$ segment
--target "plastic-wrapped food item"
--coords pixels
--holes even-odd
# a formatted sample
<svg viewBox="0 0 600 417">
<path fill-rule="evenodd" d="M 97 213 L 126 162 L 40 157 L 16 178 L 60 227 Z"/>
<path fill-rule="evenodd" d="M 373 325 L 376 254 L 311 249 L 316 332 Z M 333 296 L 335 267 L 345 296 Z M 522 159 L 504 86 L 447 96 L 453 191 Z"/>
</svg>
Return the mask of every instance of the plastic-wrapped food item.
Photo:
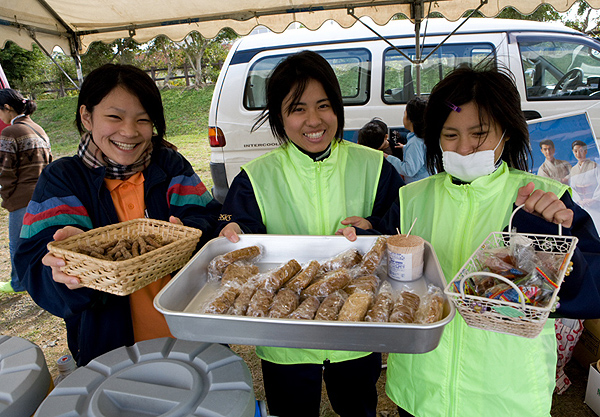
<svg viewBox="0 0 600 417">
<path fill-rule="evenodd" d="M 348 295 L 345 291 L 337 290 L 326 297 L 320 305 L 317 311 L 315 316 L 315 320 L 337 320 L 340 310 L 348 298 Z"/>
<path fill-rule="evenodd" d="M 465 287 L 464 292 L 468 295 L 473 295 L 484 296 L 485 292 L 492 287 L 497 284 L 497 280 L 494 278 L 487 275 L 476 275 L 469 278 L 465 280 Z M 458 289 L 459 280 L 454 283 L 457 292 L 459 292 L 459 287 Z"/>
<path fill-rule="evenodd" d="M 319 273 L 323 274 L 337 269 L 344 268 L 349 269 L 359 264 L 362 260 L 362 256 L 358 250 L 354 248 L 351 248 L 329 259 L 322 262 L 321 267 Z"/>
<path fill-rule="evenodd" d="M 289 289 L 298 294 L 310 284 L 317 275 L 320 268 L 320 264 L 316 260 L 312 260 L 298 273 L 287 282 L 284 287 Z"/>
<path fill-rule="evenodd" d="M 517 279 L 526 276 L 527 272 L 517 267 L 510 261 L 512 261 L 509 257 L 509 262 L 506 261 L 507 258 L 496 252 L 488 251 L 483 253 L 483 259 L 480 259 L 485 266 L 484 270 L 495 273 L 511 280 Z"/>
<path fill-rule="evenodd" d="M 299 304 L 299 295 L 295 292 L 287 288 L 283 288 L 279 290 L 273 299 L 273 303 L 269 311 L 269 317 L 274 318 L 285 318 L 297 308 Z"/>
<path fill-rule="evenodd" d="M 521 234 L 514 234 L 510 236 L 509 245 L 511 256 L 515 266 L 520 269 L 526 271 L 532 271 L 535 267 L 537 258 L 533 240 Z"/>
<path fill-rule="evenodd" d="M 273 293 L 274 293 L 286 283 L 290 279 L 300 271 L 301 267 L 299 263 L 294 259 L 292 259 L 280 267 L 274 270 L 269 271 L 265 274 L 265 278 L 263 282 L 263 288 L 264 288 Z"/>
<path fill-rule="evenodd" d="M 403 323 L 413 323 L 415 318 L 415 314 L 418 309 L 420 302 L 420 298 L 417 294 L 407 291 L 402 291 L 398 296 L 390 315 L 390 322 Z"/>
<path fill-rule="evenodd" d="M 253 295 L 251 299 L 247 310 L 246 315 L 252 317 L 265 317 L 267 316 L 273 300 L 274 294 L 270 291 L 264 288 L 258 288 Z"/>
<path fill-rule="evenodd" d="M 419 323 L 433 323 L 441 320 L 443 313 L 443 295 L 442 291 L 439 287 L 429 284 L 427 294 L 421 298 L 421 301 L 414 320 Z"/>
<path fill-rule="evenodd" d="M 364 318 L 373 300 L 373 294 L 370 292 L 357 291 L 350 295 L 340 310 L 338 317 L 338 321 L 363 321 Z"/>
<path fill-rule="evenodd" d="M 346 287 L 344 287 L 344 291 L 350 295 L 357 291 L 362 291 L 374 293 L 377 289 L 379 285 L 380 279 L 375 275 L 365 275 L 352 279 Z"/>
<path fill-rule="evenodd" d="M 343 288 L 350 282 L 351 278 L 346 268 L 342 268 L 338 270 L 332 271 L 324 275 L 323 278 L 310 285 L 304 290 L 301 293 L 301 297 L 304 298 L 310 296 L 314 296 L 323 298 L 335 291 Z"/>
<path fill-rule="evenodd" d="M 314 296 L 309 296 L 287 317 L 289 318 L 296 319 L 309 320 L 313 319 L 320 304 L 319 300 Z"/>
<path fill-rule="evenodd" d="M 209 279 L 215 280 L 220 278 L 227 267 L 234 262 L 247 261 L 256 261 L 263 250 L 257 245 L 251 246 L 235 250 L 222 255 L 217 256 L 211 260 L 208 266 Z"/>
<path fill-rule="evenodd" d="M 394 303 L 391 285 L 385 280 L 381 285 L 378 292 L 373 301 L 371 308 L 366 312 L 365 321 L 370 322 L 388 322 Z"/>
<path fill-rule="evenodd" d="M 383 236 L 379 236 L 376 240 L 373 245 L 369 250 L 363 257 L 362 261 L 360 265 L 360 269 L 366 274 L 374 274 L 381 262 L 383 258 L 385 252 L 387 239 Z"/>
<path fill-rule="evenodd" d="M 251 276 L 258 274 L 259 270 L 257 266 L 249 264 L 247 265 L 242 265 L 234 263 L 227 266 L 224 272 L 221 279 L 221 285 L 228 285 L 231 283 L 236 282 L 242 286 Z"/>
<path fill-rule="evenodd" d="M 214 299 L 209 302 L 204 309 L 204 313 L 213 314 L 224 314 L 228 313 L 233 306 L 236 297 L 240 294 L 241 286 L 237 281 L 233 281 L 228 284 L 230 285 L 221 286 L 218 291 Z"/>
<path fill-rule="evenodd" d="M 255 292 L 259 285 L 260 279 L 260 275 L 255 275 L 248 280 L 242 287 L 238 296 L 235 300 L 233 305 L 232 314 L 240 316 L 245 316 L 247 312 L 250 301 Z"/>
</svg>

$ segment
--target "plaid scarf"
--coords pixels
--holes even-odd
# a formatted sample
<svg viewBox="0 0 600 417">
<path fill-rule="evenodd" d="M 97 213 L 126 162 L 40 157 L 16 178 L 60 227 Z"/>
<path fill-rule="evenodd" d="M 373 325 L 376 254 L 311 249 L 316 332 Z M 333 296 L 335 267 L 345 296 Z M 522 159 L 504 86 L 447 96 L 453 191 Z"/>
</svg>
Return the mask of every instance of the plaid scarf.
<svg viewBox="0 0 600 417">
<path fill-rule="evenodd" d="M 130 165 L 122 165 L 108 158 L 98 147 L 94 142 L 89 132 L 82 135 L 78 149 L 78 155 L 86 166 L 92 169 L 102 166 L 106 167 L 105 177 L 111 179 L 124 180 L 136 173 L 142 171 L 150 164 L 153 146 L 151 141 L 147 148 L 136 162 Z"/>
</svg>

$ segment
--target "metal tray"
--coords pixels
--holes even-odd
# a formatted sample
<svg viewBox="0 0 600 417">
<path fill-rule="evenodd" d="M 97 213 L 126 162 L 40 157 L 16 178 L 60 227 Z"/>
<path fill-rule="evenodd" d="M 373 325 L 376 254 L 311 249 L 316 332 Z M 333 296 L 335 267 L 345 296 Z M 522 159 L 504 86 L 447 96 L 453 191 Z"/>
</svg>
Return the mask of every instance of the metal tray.
<svg viewBox="0 0 600 417">
<path fill-rule="evenodd" d="M 214 294 L 214 284 L 208 282 L 207 266 L 214 257 L 246 246 L 261 245 L 264 253 L 256 264 L 261 272 L 278 266 L 294 258 L 302 265 L 313 259 L 322 261 L 352 247 L 366 253 L 378 236 L 361 236 L 353 243 L 340 236 L 241 235 L 239 243 L 233 244 L 223 237 L 210 240 L 160 292 L 154 300 L 155 307 L 165 315 L 169 328 L 175 337 L 187 340 L 217 343 L 375 352 L 420 353 L 432 351 L 438 344 L 445 326 L 455 317 L 455 307 L 444 294 L 443 319 L 432 324 L 417 324 L 317 321 L 288 319 L 260 318 L 226 315 L 203 314 L 200 307 Z M 420 295 L 424 295 L 430 282 L 443 290 L 446 283 L 437 258 L 430 244 L 426 242 L 424 257 L 424 277 L 412 282 L 389 281 L 395 289 L 410 288 Z"/>
</svg>

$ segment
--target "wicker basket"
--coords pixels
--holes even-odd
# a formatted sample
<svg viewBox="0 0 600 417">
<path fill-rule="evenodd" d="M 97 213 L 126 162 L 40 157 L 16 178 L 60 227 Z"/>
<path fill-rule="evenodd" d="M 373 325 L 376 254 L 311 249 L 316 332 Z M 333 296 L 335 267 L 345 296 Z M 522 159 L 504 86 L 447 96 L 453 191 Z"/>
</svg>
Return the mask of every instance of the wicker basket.
<svg viewBox="0 0 600 417">
<path fill-rule="evenodd" d="M 65 259 L 66 265 L 60 269 L 68 275 L 79 277 L 83 286 L 118 295 L 127 295 L 184 266 L 190 258 L 202 234 L 202 230 L 153 219 L 135 219 L 91 230 L 60 241 L 55 241 L 48 244 L 48 249 L 53 255 Z M 102 244 L 122 238 L 153 234 L 173 242 L 154 250 L 127 260 L 114 261 L 104 260 L 76 252 L 75 249 L 82 245 Z"/>
<path fill-rule="evenodd" d="M 562 236 L 562 230 L 559 226 L 559 236 L 522 234 L 532 240 L 536 250 L 565 256 L 557 275 L 556 287 L 548 304 L 544 307 L 525 304 L 525 297 L 519 288 L 509 280 L 497 274 L 482 271 L 483 267 L 478 259 L 480 253 L 487 249 L 499 248 L 509 246 L 510 238 L 516 233 L 492 232 L 467 261 L 451 282 L 447 285 L 445 292 L 456 307 L 459 313 L 470 327 L 529 338 L 534 338 L 538 336 L 547 320 L 551 311 L 555 309 L 558 292 L 566 274 L 570 271 L 570 261 L 576 246 L 578 238 L 570 236 Z M 494 299 L 464 293 L 465 281 L 472 276 L 491 276 L 508 284 L 519 294 L 519 303 L 502 300 Z M 512 230 L 512 216 L 508 230 Z"/>
</svg>

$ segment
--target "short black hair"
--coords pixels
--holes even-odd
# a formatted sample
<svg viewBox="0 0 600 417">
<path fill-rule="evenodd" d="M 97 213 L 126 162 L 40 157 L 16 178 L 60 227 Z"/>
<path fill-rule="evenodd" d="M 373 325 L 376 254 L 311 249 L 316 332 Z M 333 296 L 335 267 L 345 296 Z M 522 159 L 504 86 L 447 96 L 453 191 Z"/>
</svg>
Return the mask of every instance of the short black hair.
<svg viewBox="0 0 600 417">
<path fill-rule="evenodd" d="M 420 138 L 424 138 L 425 128 L 425 121 L 424 117 L 427 104 L 427 99 L 417 96 L 409 100 L 406 106 L 406 110 L 407 116 L 413 126 L 413 130 L 415 135 Z"/>
<path fill-rule="evenodd" d="M 106 64 L 90 72 L 83 81 L 79 95 L 76 118 L 76 125 L 80 133 L 85 132 L 79 110 L 83 104 L 89 112 L 93 112 L 94 107 L 98 104 L 112 91 L 117 87 L 121 87 L 137 97 L 150 118 L 156 131 L 156 135 L 152 140 L 159 144 L 166 134 L 166 125 L 160 92 L 152 79 L 146 72 L 132 65 L 112 64 Z"/>
<path fill-rule="evenodd" d="M 572 148 L 573 150 L 575 146 L 581 146 L 586 148 L 587 150 L 587 144 L 584 142 L 580 140 L 574 140 L 576 141 L 572 142 Z"/>
<path fill-rule="evenodd" d="M 528 163 L 532 158 L 527 122 L 521 108 L 521 101 L 519 93 L 512 75 L 507 69 L 497 67 L 493 61 L 484 61 L 476 67 L 461 66 L 451 72 L 434 87 L 429 97 L 425 116 L 426 128 L 424 140 L 426 145 L 427 151 L 426 155 L 427 167 L 430 172 L 443 172 L 442 153 L 440 146 L 440 133 L 451 111 L 467 103 L 474 102 L 479 110 L 480 123 L 495 121 L 505 133 L 506 137 L 510 139 L 505 142 L 501 158 L 510 166 L 528 172 Z"/>
<path fill-rule="evenodd" d="M 549 147 L 555 148 L 554 142 L 552 140 L 548 139 L 543 139 L 545 140 L 541 140 L 539 144 L 540 148 L 544 145 L 551 146 Z"/>
<path fill-rule="evenodd" d="M 305 50 L 286 57 L 277 65 L 266 81 L 266 107 L 250 131 L 254 131 L 268 120 L 272 134 L 276 137 L 281 144 L 289 142 L 283 125 L 282 110 L 282 105 L 288 94 L 292 93 L 291 105 L 285 111 L 290 111 L 294 104 L 298 102 L 304 92 L 310 80 L 315 80 L 321 84 L 329 100 L 333 111 L 337 118 L 336 140 L 341 141 L 343 137 L 344 117 L 344 111 L 341 91 L 338 80 L 328 61 L 316 52 Z"/>
<path fill-rule="evenodd" d="M 382 145 L 386 135 L 388 134 L 388 125 L 379 118 L 375 118 L 365 124 L 358 132 L 358 136 L 357 140 L 358 144 L 366 146 L 375 149 L 380 149 Z"/>
</svg>

